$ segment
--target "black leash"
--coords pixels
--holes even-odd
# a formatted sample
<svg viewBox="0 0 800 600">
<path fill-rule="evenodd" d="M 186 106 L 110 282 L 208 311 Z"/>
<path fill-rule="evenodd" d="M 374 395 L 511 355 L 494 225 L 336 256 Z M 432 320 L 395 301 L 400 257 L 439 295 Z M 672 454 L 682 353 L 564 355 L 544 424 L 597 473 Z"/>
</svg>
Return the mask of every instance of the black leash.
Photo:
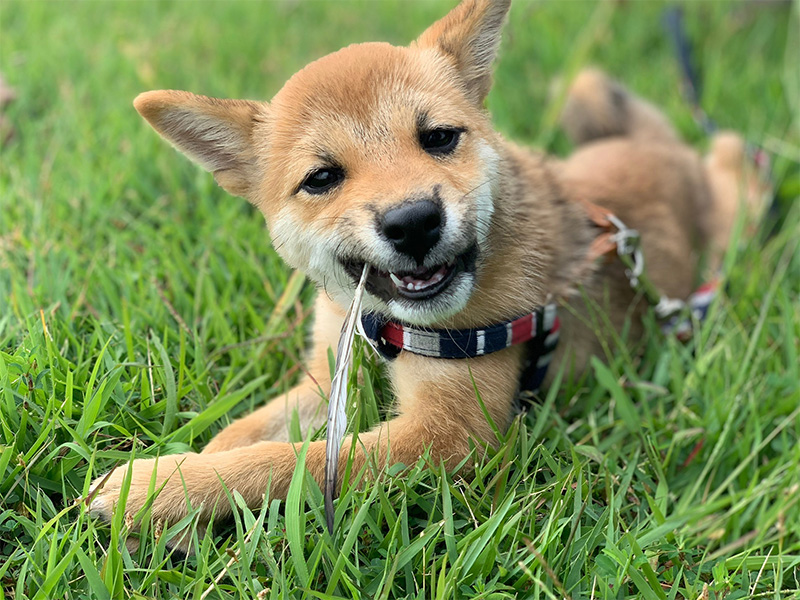
<svg viewBox="0 0 800 600">
<path fill-rule="evenodd" d="M 708 136 L 719 130 L 716 124 L 703 109 L 700 101 L 702 94 L 702 90 L 700 78 L 692 60 L 694 54 L 692 45 L 685 30 L 683 9 L 679 7 L 673 7 L 665 10 L 663 19 L 665 28 L 672 41 L 678 64 L 681 70 L 683 95 L 691 107 L 694 119 Z"/>
<path fill-rule="evenodd" d="M 672 42 L 682 79 L 682 89 L 685 100 L 690 106 L 694 120 L 708 137 L 720 130 L 717 124 L 704 110 L 701 103 L 702 91 L 702 83 L 699 72 L 693 62 L 694 52 L 692 44 L 687 34 L 684 22 L 684 13 L 682 7 L 672 7 L 665 10 L 663 16 L 663 24 Z M 757 170 L 759 177 L 768 184 L 772 197 L 763 216 L 774 223 L 778 221 L 779 207 L 777 189 L 772 175 L 771 160 L 765 149 L 745 139 L 745 145 L 747 156 Z"/>
</svg>

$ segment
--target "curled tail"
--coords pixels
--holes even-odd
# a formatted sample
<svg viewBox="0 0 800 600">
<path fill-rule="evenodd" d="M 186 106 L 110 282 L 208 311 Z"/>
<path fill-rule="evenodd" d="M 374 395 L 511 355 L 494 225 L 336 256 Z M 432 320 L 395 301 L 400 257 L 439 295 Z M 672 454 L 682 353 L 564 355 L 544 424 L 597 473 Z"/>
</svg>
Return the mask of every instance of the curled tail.
<svg viewBox="0 0 800 600">
<path fill-rule="evenodd" d="M 663 142 L 678 141 L 678 136 L 664 115 L 651 104 L 633 94 L 623 86 L 598 69 L 590 68 L 580 72 L 571 85 L 561 117 L 561 125 L 573 142 L 579 145 L 597 139 L 609 137 L 630 137 Z"/>
</svg>

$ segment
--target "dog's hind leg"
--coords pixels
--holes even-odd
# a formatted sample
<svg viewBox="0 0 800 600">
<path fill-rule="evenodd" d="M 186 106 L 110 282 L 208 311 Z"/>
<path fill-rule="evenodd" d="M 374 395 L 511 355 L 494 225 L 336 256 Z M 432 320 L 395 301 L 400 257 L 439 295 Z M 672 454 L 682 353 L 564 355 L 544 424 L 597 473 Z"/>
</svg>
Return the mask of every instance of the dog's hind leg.
<svg viewBox="0 0 800 600">
<path fill-rule="evenodd" d="M 715 273 L 719 268 L 730 241 L 739 211 L 744 209 L 746 222 L 753 224 L 757 222 L 765 207 L 769 194 L 769 185 L 760 175 L 757 168 L 747 155 L 745 140 L 735 132 L 723 131 L 713 135 L 710 149 L 704 164 L 711 191 L 711 208 L 706 226 L 710 253 L 709 266 Z"/>
<path fill-rule="evenodd" d="M 600 70 L 589 68 L 580 72 L 571 84 L 561 117 L 561 125 L 574 143 L 578 145 L 602 138 L 615 137 L 633 137 L 649 141 L 673 142 L 678 141 L 678 136 L 666 118 L 656 107 L 633 94 L 618 82 L 612 79 Z"/>
</svg>

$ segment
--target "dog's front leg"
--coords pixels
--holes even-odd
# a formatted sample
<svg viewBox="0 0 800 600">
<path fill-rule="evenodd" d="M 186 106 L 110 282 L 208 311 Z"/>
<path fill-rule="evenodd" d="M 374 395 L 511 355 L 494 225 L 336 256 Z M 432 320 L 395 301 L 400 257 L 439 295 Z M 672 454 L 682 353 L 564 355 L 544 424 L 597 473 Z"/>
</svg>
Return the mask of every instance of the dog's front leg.
<svg viewBox="0 0 800 600">
<path fill-rule="evenodd" d="M 327 416 L 327 397 L 330 392 L 331 381 L 328 357 L 328 349 L 336 350 L 345 312 L 320 292 L 314 310 L 315 318 L 312 336 L 312 346 L 307 364 L 307 372 L 300 383 L 285 394 L 272 399 L 268 404 L 245 417 L 233 422 L 217 435 L 203 450 L 204 454 L 214 453 L 267 440 L 289 441 L 289 425 L 295 412 L 303 435 L 322 426 Z"/>
<path fill-rule="evenodd" d="M 517 347 L 472 360 L 431 359 L 404 353 L 392 365 L 391 369 L 398 397 L 398 416 L 358 436 L 351 473 L 359 474 L 368 461 L 380 468 L 392 463 L 414 464 L 424 452 L 429 451 L 433 462 L 443 462 L 452 467 L 468 456 L 470 437 L 492 443 L 496 437 L 483 411 L 483 407 L 499 429 L 505 429 L 512 415 L 512 403 L 520 371 L 521 349 Z M 126 509 L 132 515 L 145 505 L 153 478 L 155 490 L 161 490 L 152 505 L 153 518 L 175 522 L 187 514 L 187 501 L 195 508 L 200 507 L 201 524 L 207 521 L 215 508 L 218 519 L 230 514 L 230 506 L 224 494 L 223 483 L 230 490 L 239 492 L 251 508 L 260 506 L 268 489 L 272 498 L 285 498 L 294 472 L 301 445 L 268 441 L 208 454 L 187 454 L 161 457 L 157 462 L 151 459 L 134 461 Z M 121 467 L 113 472 L 93 501 L 92 509 L 107 519 L 111 517 L 128 467 Z M 309 443 L 305 461 L 308 472 L 321 486 L 324 474 L 326 441 Z M 344 473 L 352 442 L 348 437 L 343 445 L 340 463 L 340 480 Z"/>
</svg>

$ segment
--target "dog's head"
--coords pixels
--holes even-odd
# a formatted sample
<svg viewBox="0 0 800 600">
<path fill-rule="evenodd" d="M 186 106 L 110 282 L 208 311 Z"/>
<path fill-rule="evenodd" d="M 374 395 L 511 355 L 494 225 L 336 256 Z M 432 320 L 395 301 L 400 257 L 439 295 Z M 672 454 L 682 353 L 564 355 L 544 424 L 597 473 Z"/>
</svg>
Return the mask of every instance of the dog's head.
<svg viewBox="0 0 800 600">
<path fill-rule="evenodd" d="M 206 98 L 184 92 L 156 91 L 139 95 L 134 105 L 161 135 L 215 176 L 221 187 L 252 202 L 264 213 L 277 251 L 294 267 L 303 270 L 343 305 L 349 303 L 365 262 L 371 266 L 365 307 L 415 324 L 428 325 L 463 309 L 472 294 L 481 261 L 488 252 L 499 164 L 496 135 L 482 106 L 491 84 L 491 68 L 510 0 L 465 0 L 406 49 L 379 43 L 353 45 L 318 60 L 296 73 L 270 103 Z"/>
</svg>

